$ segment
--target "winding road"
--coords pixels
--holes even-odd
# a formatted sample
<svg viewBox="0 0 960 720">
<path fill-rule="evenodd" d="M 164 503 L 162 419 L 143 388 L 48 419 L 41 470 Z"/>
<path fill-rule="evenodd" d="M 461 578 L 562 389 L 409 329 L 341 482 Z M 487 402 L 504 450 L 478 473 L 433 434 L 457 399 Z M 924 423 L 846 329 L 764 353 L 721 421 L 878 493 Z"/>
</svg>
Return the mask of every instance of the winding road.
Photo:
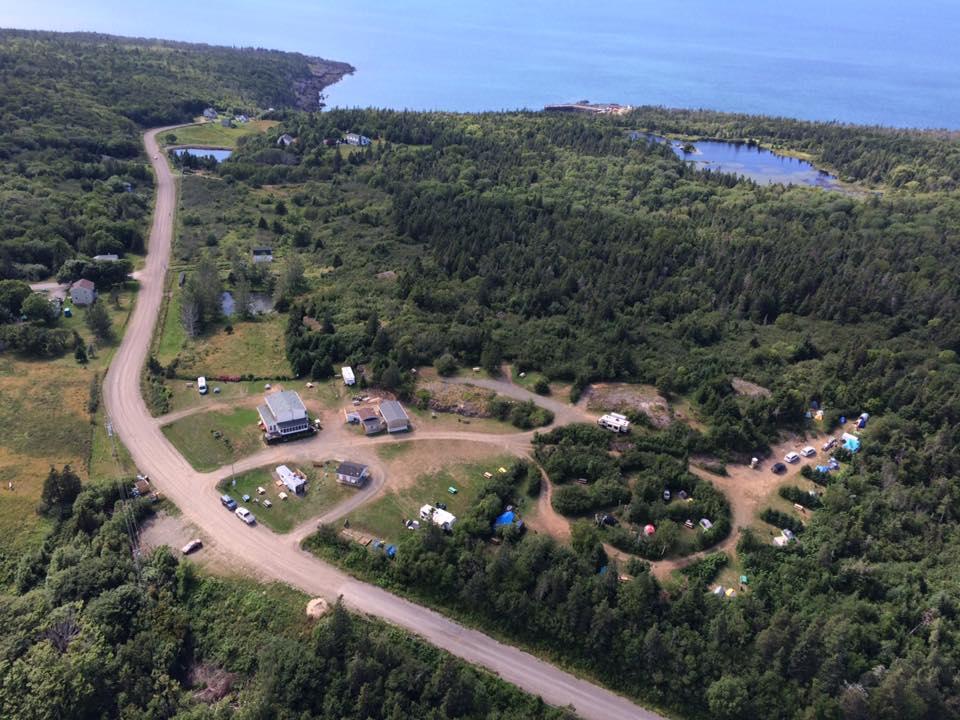
<svg viewBox="0 0 960 720">
<path fill-rule="evenodd" d="M 156 176 L 157 196 L 145 267 L 139 274 L 141 288 L 123 339 L 104 381 L 104 400 L 112 425 L 139 468 L 180 508 L 185 520 L 198 526 L 241 566 L 246 566 L 265 578 L 277 580 L 334 602 L 339 595 L 350 609 L 394 624 L 467 661 L 483 667 L 554 706 L 572 706 L 579 715 L 590 720 L 664 720 L 660 715 L 646 710 L 619 695 L 570 674 L 519 649 L 462 626 L 440 614 L 356 579 L 300 549 L 299 542 L 306 529 L 281 537 L 262 526 L 248 527 L 220 506 L 214 487 L 218 473 L 198 473 L 165 437 L 156 419 L 152 418 L 141 395 L 140 378 L 162 302 L 174 228 L 174 211 L 177 197 L 175 179 L 158 146 L 156 136 L 170 128 L 158 128 L 145 133 L 144 142 Z M 502 443 L 506 437 L 478 433 L 415 433 L 411 441 L 452 439 Z M 375 461 L 374 441 L 357 440 L 355 447 L 337 446 L 335 450 Z M 296 452 L 314 454 L 338 437 L 324 431 L 313 441 L 304 444 Z M 271 447 L 237 465 L 237 469 L 261 465 L 273 458 Z M 528 434 L 509 435 L 511 443 L 530 443 Z M 293 445 L 277 452 L 289 460 Z"/>
</svg>

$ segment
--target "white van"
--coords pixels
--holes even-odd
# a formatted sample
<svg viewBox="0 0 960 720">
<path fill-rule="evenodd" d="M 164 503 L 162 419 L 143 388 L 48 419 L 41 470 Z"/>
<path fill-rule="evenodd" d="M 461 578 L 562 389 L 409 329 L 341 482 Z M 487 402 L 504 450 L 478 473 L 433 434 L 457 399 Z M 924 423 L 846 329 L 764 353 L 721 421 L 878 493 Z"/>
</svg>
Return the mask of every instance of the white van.
<svg viewBox="0 0 960 720">
<path fill-rule="evenodd" d="M 205 377 L 201 376 L 197 378 L 197 386 L 199 394 L 204 395 L 208 393 L 208 389 Z"/>
</svg>

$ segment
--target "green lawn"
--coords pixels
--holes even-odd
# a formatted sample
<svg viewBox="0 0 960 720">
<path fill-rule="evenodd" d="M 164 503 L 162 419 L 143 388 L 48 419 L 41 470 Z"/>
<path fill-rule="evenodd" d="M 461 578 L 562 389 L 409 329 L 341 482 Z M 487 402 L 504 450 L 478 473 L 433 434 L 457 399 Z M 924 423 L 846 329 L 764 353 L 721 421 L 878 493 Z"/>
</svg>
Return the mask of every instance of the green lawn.
<svg viewBox="0 0 960 720">
<path fill-rule="evenodd" d="M 407 531 L 402 524 L 403 519 L 417 519 L 420 507 L 425 504 L 433 504 L 439 501 L 447 504 L 449 512 L 459 517 L 475 503 L 479 486 L 484 479 L 483 472 L 496 473 L 500 466 L 508 468 L 516 461 L 512 455 L 495 455 L 484 461 L 449 466 L 438 472 L 420 475 L 412 486 L 387 493 L 376 501 L 360 508 L 348 516 L 351 527 L 387 540 L 398 541 Z M 446 489 L 451 486 L 457 487 L 457 495 L 451 495 Z"/>
<path fill-rule="evenodd" d="M 276 123 L 272 121 L 253 121 L 230 128 L 223 127 L 218 121 L 187 126 L 160 135 L 159 139 L 165 145 L 188 145 L 211 146 L 234 148 L 241 137 L 258 134 L 265 131 Z M 176 136 L 173 141 L 169 141 L 168 135 Z"/>
<path fill-rule="evenodd" d="M 293 468 L 302 470 L 308 479 L 307 488 L 303 496 L 297 496 L 275 485 L 277 478 L 273 472 L 275 465 L 259 468 L 237 476 L 234 481 L 226 480 L 221 485 L 221 489 L 254 513 L 258 521 L 280 534 L 288 532 L 301 522 L 320 515 L 356 491 L 337 483 L 335 477 L 336 461 L 325 461 L 322 468 L 301 465 L 287 464 Z M 273 507 L 267 508 L 261 504 L 264 499 L 269 499 Z M 287 500 L 281 500 L 278 495 L 282 491 L 288 494 Z M 241 501 L 244 494 L 252 496 L 249 502 Z M 262 495 L 258 494 L 257 487 L 262 487 L 267 491 Z"/>
<path fill-rule="evenodd" d="M 163 432 L 198 472 L 210 471 L 246 456 L 262 447 L 262 434 L 257 425 L 258 416 L 256 410 L 248 408 L 240 408 L 228 413 L 216 412 L 203 412 L 184 418 L 162 428 Z"/>
</svg>

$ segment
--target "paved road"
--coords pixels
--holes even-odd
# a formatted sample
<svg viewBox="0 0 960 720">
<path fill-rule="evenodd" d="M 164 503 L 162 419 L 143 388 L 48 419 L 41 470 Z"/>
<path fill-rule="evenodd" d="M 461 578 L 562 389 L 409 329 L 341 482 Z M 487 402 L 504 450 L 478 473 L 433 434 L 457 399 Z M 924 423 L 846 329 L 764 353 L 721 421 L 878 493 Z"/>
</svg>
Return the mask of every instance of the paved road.
<svg viewBox="0 0 960 720">
<path fill-rule="evenodd" d="M 556 706 L 572 705 L 578 714 L 591 720 L 663 720 L 659 715 L 645 710 L 614 693 L 577 678 L 529 654 L 460 625 L 442 615 L 370 585 L 358 581 L 300 549 L 295 537 L 276 535 L 263 526 L 248 527 L 220 506 L 211 483 L 217 474 L 198 474 L 162 434 L 159 424 L 150 415 L 141 394 L 139 381 L 161 305 L 172 240 L 176 194 L 175 180 L 158 148 L 155 136 L 169 128 L 149 130 L 143 138 L 157 178 L 157 198 L 146 263 L 140 277 L 141 289 L 124 337 L 104 381 L 104 401 L 114 427 L 140 469 L 149 474 L 157 486 L 181 509 L 185 520 L 203 529 L 223 551 L 232 553 L 238 565 L 245 565 L 262 576 L 280 581 L 332 601 L 341 595 L 349 608 L 395 624 L 460 657 L 495 672 L 508 681 Z M 248 462 L 259 463 L 274 449 L 269 448 Z M 366 448 L 359 445 L 350 452 L 373 451 L 372 440 Z M 446 435 L 423 433 L 423 439 L 443 439 Z M 451 439 L 466 439 L 462 433 L 450 433 Z M 290 459 L 288 447 L 281 452 Z"/>
</svg>

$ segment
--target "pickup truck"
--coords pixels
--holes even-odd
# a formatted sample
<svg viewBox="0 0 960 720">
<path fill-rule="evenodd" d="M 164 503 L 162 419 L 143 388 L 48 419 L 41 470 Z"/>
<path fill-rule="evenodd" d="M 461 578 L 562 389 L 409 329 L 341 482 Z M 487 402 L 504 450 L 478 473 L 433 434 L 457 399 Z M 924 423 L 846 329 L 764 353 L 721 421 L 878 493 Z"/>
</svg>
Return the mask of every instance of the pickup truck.
<svg viewBox="0 0 960 720">
<path fill-rule="evenodd" d="M 237 507 L 237 502 L 228 495 L 222 495 L 220 499 L 222 505 L 229 510 L 235 510 Z"/>
</svg>

